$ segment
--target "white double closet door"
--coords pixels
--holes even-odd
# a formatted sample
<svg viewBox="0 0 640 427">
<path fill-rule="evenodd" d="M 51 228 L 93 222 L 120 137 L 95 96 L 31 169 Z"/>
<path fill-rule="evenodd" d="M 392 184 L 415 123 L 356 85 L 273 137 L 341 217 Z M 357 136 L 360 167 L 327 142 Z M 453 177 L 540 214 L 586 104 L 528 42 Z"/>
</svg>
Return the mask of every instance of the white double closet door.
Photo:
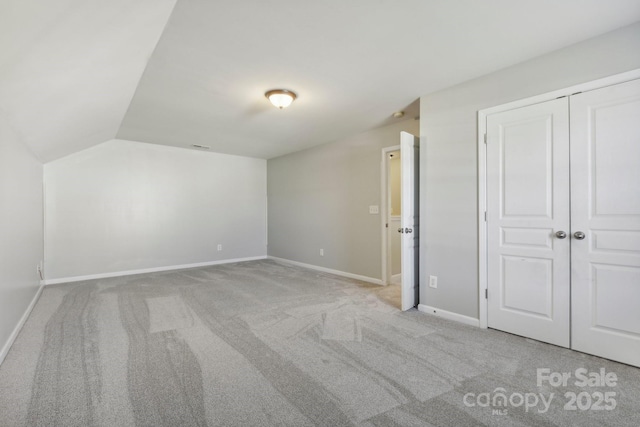
<svg viewBox="0 0 640 427">
<path fill-rule="evenodd" d="M 634 365 L 640 367 L 640 79 L 487 116 L 487 224 L 488 326 L 497 329 Z"/>
</svg>

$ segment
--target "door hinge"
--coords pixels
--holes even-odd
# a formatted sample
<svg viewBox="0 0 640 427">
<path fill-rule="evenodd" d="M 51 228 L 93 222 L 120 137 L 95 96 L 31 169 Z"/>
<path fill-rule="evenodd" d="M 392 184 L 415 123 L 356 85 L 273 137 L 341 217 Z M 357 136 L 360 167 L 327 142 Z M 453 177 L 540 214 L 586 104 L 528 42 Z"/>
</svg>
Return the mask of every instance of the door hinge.
<svg viewBox="0 0 640 427">
<path fill-rule="evenodd" d="M 487 222 L 487 211 L 485 211 L 484 214 L 484 221 Z"/>
<path fill-rule="evenodd" d="M 484 137 L 484 144 L 487 144 L 487 135 L 485 132 Z"/>
<path fill-rule="evenodd" d="M 385 228 L 388 228 L 388 223 L 386 223 L 385 226 Z"/>
<path fill-rule="evenodd" d="M 488 288 L 486 288 L 485 291 L 485 299 L 488 299 Z"/>
</svg>

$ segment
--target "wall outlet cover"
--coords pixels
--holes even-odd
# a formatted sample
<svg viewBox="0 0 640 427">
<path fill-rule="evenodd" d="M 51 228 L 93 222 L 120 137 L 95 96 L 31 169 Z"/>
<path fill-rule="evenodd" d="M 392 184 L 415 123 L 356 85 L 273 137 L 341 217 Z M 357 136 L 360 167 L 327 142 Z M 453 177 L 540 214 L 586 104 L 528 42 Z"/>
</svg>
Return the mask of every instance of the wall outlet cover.
<svg viewBox="0 0 640 427">
<path fill-rule="evenodd" d="M 372 214 L 379 214 L 379 206 L 377 205 L 370 205 L 369 208 L 369 213 Z"/>
<path fill-rule="evenodd" d="M 429 276 L 429 287 L 433 288 L 437 288 L 437 276 L 431 276 L 433 275 Z"/>
</svg>

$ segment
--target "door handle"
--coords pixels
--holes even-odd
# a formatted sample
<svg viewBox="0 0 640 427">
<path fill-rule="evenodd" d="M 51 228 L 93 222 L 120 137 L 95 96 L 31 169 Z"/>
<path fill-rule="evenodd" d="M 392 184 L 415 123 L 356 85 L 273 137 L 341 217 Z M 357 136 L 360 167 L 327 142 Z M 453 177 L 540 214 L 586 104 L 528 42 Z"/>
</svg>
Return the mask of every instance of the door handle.
<svg viewBox="0 0 640 427">
<path fill-rule="evenodd" d="M 578 240 L 582 240 L 585 239 L 586 236 L 584 232 L 580 231 L 578 231 L 574 233 L 574 238 Z"/>
<path fill-rule="evenodd" d="M 567 235 L 565 231 L 557 231 L 555 234 L 558 239 L 564 239 L 568 236 Z"/>
<path fill-rule="evenodd" d="M 410 228 L 405 228 L 404 232 L 407 233 L 412 233 L 412 229 Z"/>
<path fill-rule="evenodd" d="M 403 233 L 403 229 L 402 228 L 398 228 L 398 230 L 396 230 L 400 233 Z"/>
</svg>

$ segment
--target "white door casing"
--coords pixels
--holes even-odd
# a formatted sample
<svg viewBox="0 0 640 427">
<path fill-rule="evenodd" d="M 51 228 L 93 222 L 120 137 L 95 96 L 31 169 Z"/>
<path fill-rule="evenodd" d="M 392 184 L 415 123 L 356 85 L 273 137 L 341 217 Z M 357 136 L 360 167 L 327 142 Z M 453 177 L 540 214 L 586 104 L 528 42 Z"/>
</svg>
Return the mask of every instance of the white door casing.
<svg viewBox="0 0 640 427">
<path fill-rule="evenodd" d="M 571 96 L 571 172 L 572 250 L 571 272 L 572 282 L 572 348 L 640 367 L 640 80 L 623 83 Z M 584 233 L 584 238 L 580 240 L 575 237 L 576 232 Z"/>
<path fill-rule="evenodd" d="M 570 285 L 569 280 L 570 246 L 569 231 L 569 141 L 568 100 L 563 98 L 487 116 L 487 222 L 488 326 L 494 328 L 561 346 L 569 346 Z"/>
<path fill-rule="evenodd" d="M 405 311 L 416 306 L 418 302 L 419 284 L 419 168 L 419 138 L 406 132 L 401 132 L 401 184 L 402 188 L 401 205 L 401 227 L 402 233 L 401 254 L 402 262 L 401 309 Z"/>
</svg>

